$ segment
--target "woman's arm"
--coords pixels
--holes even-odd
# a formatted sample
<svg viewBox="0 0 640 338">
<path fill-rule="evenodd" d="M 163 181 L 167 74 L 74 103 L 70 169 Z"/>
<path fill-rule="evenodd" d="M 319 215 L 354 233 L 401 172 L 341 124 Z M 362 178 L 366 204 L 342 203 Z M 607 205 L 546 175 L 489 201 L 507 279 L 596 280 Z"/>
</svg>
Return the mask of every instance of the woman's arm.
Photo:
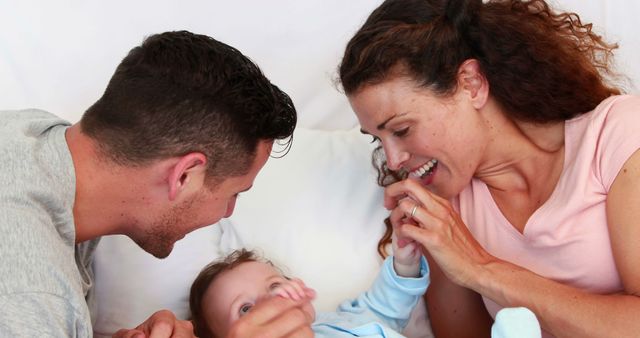
<svg viewBox="0 0 640 338">
<path fill-rule="evenodd" d="M 489 337 L 493 320 L 487 311 L 480 295 L 473 291 L 462 287 L 452 282 L 445 276 L 437 265 L 428 256 L 431 274 L 431 283 L 425 295 L 425 302 L 427 306 L 430 322 L 435 336 L 439 338 L 463 338 L 467 337 L 472 338 L 476 338 Z"/>
</svg>

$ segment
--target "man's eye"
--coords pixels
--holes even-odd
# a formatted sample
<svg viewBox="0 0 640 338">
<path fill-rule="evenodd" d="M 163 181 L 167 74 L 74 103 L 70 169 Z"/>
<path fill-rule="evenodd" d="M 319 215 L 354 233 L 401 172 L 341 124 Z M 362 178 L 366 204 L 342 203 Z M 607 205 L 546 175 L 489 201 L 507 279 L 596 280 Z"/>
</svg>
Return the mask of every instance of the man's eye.
<svg viewBox="0 0 640 338">
<path fill-rule="evenodd" d="M 250 311 L 253 306 L 253 304 L 245 304 L 240 307 L 239 313 L 241 317 L 245 315 Z"/>
<path fill-rule="evenodd" d="M 380 139 L 378 137 L 374 136 L 372 136 L 372 139 L 370 143 L 380 142 Z"/>
<path fill-rule="evenodd" d="M 407 127 L 403 129 L 395 132 L 392 134 L 397 137 L 401 137 L 405 136 L 408 132 L 409 131 L 409 127 Z"/>
</svg>

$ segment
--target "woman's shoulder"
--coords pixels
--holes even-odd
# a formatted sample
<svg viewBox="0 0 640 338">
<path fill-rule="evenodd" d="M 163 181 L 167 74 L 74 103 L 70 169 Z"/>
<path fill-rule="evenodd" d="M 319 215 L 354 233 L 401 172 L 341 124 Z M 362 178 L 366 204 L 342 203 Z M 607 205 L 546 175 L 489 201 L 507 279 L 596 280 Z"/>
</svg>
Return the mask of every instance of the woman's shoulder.
<svg viewBox="0 0 640 338">
<path fill-rule="evenodd" d="M 615 129 L 620 125 L 633 128 L 640 125 L 640 96 L 636 95 L 615 95 L 604 100 L 592 110 L 565 122 L 565 125 L 570 129 L 576 129 L 580 130 L 587 129 L 594 130 L 611 129 Z"/>
<path fill-rule="evenodd" d="M 639 112 L 638 109 L 640 106 L 640 95 L 624 94 L 626 95 L 615 95 L 608 98 L 602 101 L 595 109 L 597 111 L 609 111 L 613 110 L 618 111 L 632 111 Z"/>
<path fill-rule="evenodd" d="M 640 96 L 634 95 L 615 95 L 604 100 L 589 113 L 586 115 L 591 115 L 593 120 L 594 119 L 602 118 L 604 123 L 609 119 L 622 117 L 627 115 L 635 117 L 635 115 L 640 114 Z"/>
<path fill-rule="evenodd" d="M 593 110 L 573 120 L 567 122 L 565 130 L 565 143 L 568 147 L 568 153 L 576 158 L 581 158 L 585 161 L 592 163 L 596 175 L 607 191 L 623 164 L 634 152 L 640 148 L 640 96 L 632 95 L 619 95 L 607 98 Z"/>
</svg>

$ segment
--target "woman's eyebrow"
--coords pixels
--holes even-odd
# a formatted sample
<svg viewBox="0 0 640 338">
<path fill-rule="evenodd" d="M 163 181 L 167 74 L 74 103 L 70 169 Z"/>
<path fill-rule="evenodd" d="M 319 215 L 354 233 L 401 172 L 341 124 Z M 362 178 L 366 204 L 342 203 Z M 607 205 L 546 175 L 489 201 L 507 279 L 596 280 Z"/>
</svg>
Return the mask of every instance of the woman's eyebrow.
<svg viewBox="0 0 640 338">
<path fill-rule="evenodd" d="M 385 129 L 387 123 L 391 121 L 392 119 L 406 115 L 408 113 L 398 113 L 400 114 L 395 114 L 391 116 L 377 126 L 377 130 L 381 130 Z M 371 134 L 365 130 L 361 128 L 360 131 L 361 133 L 366 134 Z"/>
<path fill-rule="evenodd" d="M 398 114 L 395 114 L 388 118 L 377 126 L 377 130 L 383 130 L 388 122 L 397 117 L 398 117 Z"/>
</svg>

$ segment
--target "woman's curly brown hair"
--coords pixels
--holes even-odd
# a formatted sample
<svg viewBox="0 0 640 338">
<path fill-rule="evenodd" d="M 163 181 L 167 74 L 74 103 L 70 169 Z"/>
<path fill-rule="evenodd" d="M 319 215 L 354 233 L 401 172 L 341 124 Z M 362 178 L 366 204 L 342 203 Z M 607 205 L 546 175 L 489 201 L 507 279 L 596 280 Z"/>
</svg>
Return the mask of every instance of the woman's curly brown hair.
<svg viewBox="0 0 640 338">
<path fill-rule="evenodd" d="M 339 70 L 340 81 L 346 95 L 353 95 L 365 86 L 380 83 L 395 75 L 398 68 L 418 84 L 438 95 L 447 96 L 456 91 L 458 67 L 467 59 L 477 59 L 482 72 L 489 82 L 491 95 L 504 109 L 510 119 L 540 124 L 564 121 L 593 110 L 603 99 L 622 92 L 611 82 L 619 77 L 613 72 L 612 57 L 616 44 L 608 44 L 574 13 L 555 13 L 544 0 L 490 0 L 484 3 L 480 0 L 387 0 L 376 9 L 348 43 Z M 382 152 L 378 148 L 374 153 L 374 162 L 379 172 L 379 182 L 383 187 L 403 177 L 401 173 L 394 173 L 388 169 Z M 389 242 L 391 230 L 387 223 L 387 234 L 380 242 L 379 251 L 383 256 L 385 244 Z"/>
</svg>

